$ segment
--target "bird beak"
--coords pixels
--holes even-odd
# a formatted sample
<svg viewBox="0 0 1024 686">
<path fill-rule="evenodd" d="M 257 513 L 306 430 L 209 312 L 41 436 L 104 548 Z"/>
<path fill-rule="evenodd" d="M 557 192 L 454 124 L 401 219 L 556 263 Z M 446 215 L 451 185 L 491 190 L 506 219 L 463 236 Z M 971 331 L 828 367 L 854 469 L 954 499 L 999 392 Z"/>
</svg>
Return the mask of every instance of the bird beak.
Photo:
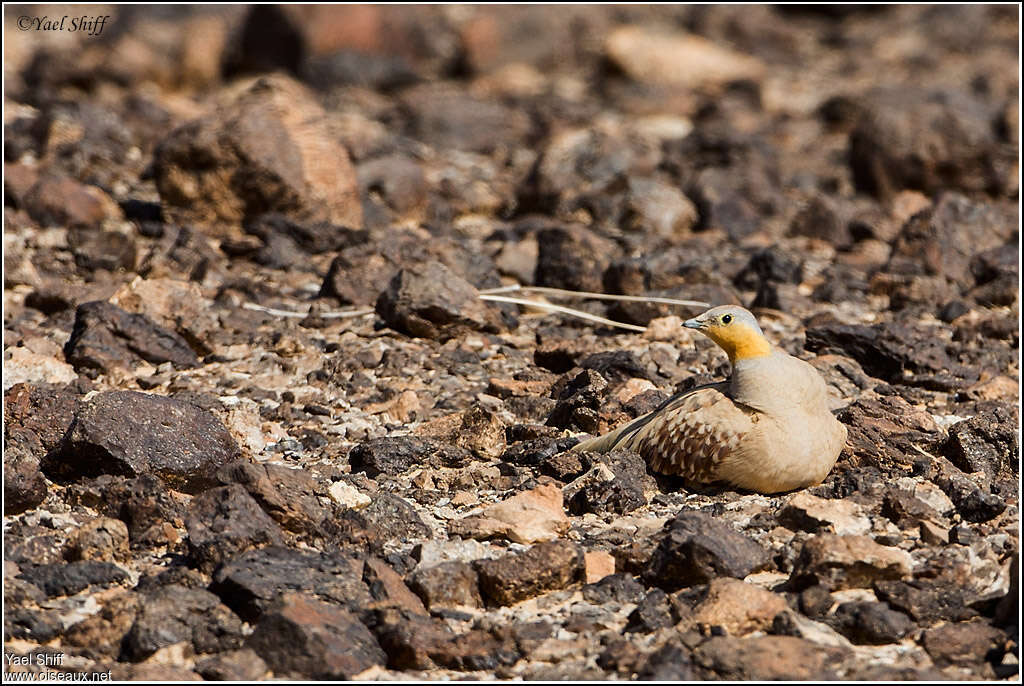
<svg viewBox="0 0 1024 686">
<path fill-rule="evenodd" d="M 683 323 L 683 326 L 688 328 L 695 329 L 701 329 L 704 324 L 695 318 L 687 320 Z"/>
</svg>

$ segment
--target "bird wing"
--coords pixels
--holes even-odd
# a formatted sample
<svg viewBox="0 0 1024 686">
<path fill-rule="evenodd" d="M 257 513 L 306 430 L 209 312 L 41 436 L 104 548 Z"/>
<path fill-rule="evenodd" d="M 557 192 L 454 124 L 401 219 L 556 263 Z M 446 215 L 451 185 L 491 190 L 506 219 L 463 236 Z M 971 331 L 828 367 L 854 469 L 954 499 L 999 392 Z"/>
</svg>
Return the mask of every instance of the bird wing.
<svg viewBox="0 0 1024 686">
<path fill-rule="evenodd" d="M 638 452 L 656 472 L 675 474 L 694 481 L 703 482 L 713 481 L 718 466 L 742 445 L 745 434 L 751 431 L 758 419 L 756 411 L 738 404 L 727 395 L 728 384 L 720 383 L 698 388 L 669 401 L 664 407 L 634 422 L 637 426 L 631 431 L 624 431 L 615 445 Z"/>
</svg>

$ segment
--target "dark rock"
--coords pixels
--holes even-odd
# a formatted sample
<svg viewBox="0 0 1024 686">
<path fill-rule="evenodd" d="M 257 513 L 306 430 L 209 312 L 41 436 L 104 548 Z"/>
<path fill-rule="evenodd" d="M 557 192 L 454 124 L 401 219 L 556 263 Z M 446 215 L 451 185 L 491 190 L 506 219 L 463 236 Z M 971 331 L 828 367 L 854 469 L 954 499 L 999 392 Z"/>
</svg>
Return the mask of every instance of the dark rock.
<svg viewBox="0 0 1024 686">
<path fill-rule="evenodd" d="M 373 599 L 373 607 L 397 607 L 416 614 L 427 615 L 427 611 L 420 599 L 406 584 L 399 573 L 385 561 L 373 556 L 369 556 L 365 559 L 363 580 L 366 584 Z"/>
<path fill-rule="evenodd" d="M 411 136 L 441 150 L 454 149 L 485 153 L 490 153 L 502 145 L 517 146 L 530 131 L 530 120 L 523 111 L 507 107 L 499 102 L 477 98 L 462 90 L 443 84 L 427 84 L 404 91 L 401 95 L 402 104 L 412 113 Z"/>
<path fill-rule="evenodd" d="M 836 609 L 834 621 L 837 629 L 854 643 L 876 645 L 897 642 L 916 628 L 915 623 L 905 614 L 892 610 L 886 603 L 870 602 L 848 602 L 841 605 Z"/>
<path fill-rule="evenodd" d="M 8 446 L 22 441 L 14 436 L 16 429 L 23 429 L 32 433 L 39 442 L 30 446 L 37 457 L 42 458 L 45 453 L 57 447 L 72 422 L 79 396 L 69 387 L 46 384 L 22 384 L 13 385 L 4 395 L 4 428 Z"/>
<path fill-rule="evenodd" d="M 794 566 L 791 576 L 791 582 L 796 589 L 819 583 L 833 589 L 869 587 L 875 582 L 909 577 L 911 570 L 912 560 L 909 554 L 899 549 L 880 545 L 868 536 L 818 534 L 807 539 Z"/>
<path fill-rule="evenodd" d="M 612 385 L 617 385 L 631 378 L 642 378 L 650 380 L 651 376 L 641 364 L 634 354 L 628 351 L 618 350 L 590 354 L 582 358 L 578 363 L 582 368 L 592 370 L 597 372 Z"/>
<path fill-rule="evenodd" d="M 938 275 L 946 277 L 964 287 L 974 286 L 976 280 L 971 268 L 973 256 L 978 253 L 1003 246 L 1013 235 L 1018 225 L 1018 218 L 1015 212 L 997 205 L 978 203 L 956 193 L 943 193 L 932 209 L 916 214 L 908 220 L 894 242 L 893 249 L 886 271 L 896 273 Z"/>
<path fill-rule="evenodd" d="M 829 611 L 834 603 L 830 590 L 827 586 L 815 584 L 809 587 L 800 592 L 798 603 L 800 610 L 807 616 L 813 619 L 817 619 L 826 615 Z"/>
<path fill-rule="evenodd" d="M 816 194 L 798 211 L 789 228 L 790 235 L 811 237 L 821 239 L 837 247 L 849 246 L 851 237 L 847 221 L 836 202 L 826 195 Z"/>
<path fill-rule="evenodd" d="M 928 626 L 940 620 L 959 621 L 977 617 L 979 613 L 968 606 L 969 596 L 963 591 L 950 585 L 947 579 L 938 581 L 934 579 L 915 579 L 908 581 L 879 581 L 874 584 L 875 593 L 891 607 L 908 615 L 923 625 Z"/>
<path fill-rule="evenodd" d="M 551 340 L 543 341 L 534 348 L 533 358 L 534 364 L 549 371 L 559 374 L 568 372 L 577 366 L 577 361 L 584 352 L 575 340 Z"/>
<path fill-rule="evenodd" d="M 218 470 L 218 478 L 225 484 L 235 483 L 243 486 L 264 511 L 286 530 L 300 533 L 316 529 L 331 512 L 320 503 L 318 496 L 327 496 L 326 489 L 320 486 L 307 471 L 271 464 L 255 464 L 240 459 Z"/>
<path fill-rule="evenodd" d="M 110 562 L 88 560 L 68 563 L 43 564 L 32 568 L 22 570 L 18 576 L 38 587 L 49 597 L 73 595 L 93 585 L 108 585 L 128 580 L 128 574 L 118 566 Z"/>
<path fill-rule="evenodd" d="M 583 596 L 586 601 L 596 605 L 602 605 L 613 602 L 618 604 L 637 603 L 644 599 L 644 588 L 631 574 L 617 573 L 608 575 L 596 583 L 588 584 L 583 587 Z"/>
<path fill-rule="evenodd" d="M 770 560 L 767 552 L 758 543 L 734 530 L 730 526 L 700 511 L 683 511 L 665 525 L 664 536 L 644 569 L 644 581 L 670 592 L 686 587 L 710 582 L 714 578 L 725 576 L 742 579 L 751 573 L 768 567 Z"/>
<path fill-rule="evenodd" d="M 651 633 L 660 629 L 669 627 L 674 624 L 669 599 L 666 593 L 660 589 L 656 588 L 648 592 L 629 616 L 624 632 Z"/>
<path fill-rule="evenodd" d="M 284 76 L 263 77 L 227 104 L 172 131 L 155 149 L 153 171 L 165 212 L 174 222 L 235 223 L 269 212 L 278 212 L 301 222 L 328 222 L 342 226 L 361 227 L 362 213 L 356 176 L 347 152 L 329 132 L 323 109 L 305 89 Z"/>
<path fill-rule="evenodd" d="M 413 336 L 445 340 L 468 330 L 496 333 L 505 327 L 498 312 L 480 300 L 477 289 L 439 262 L 428 262 L 422 265 L 401 269 L 392 279 L 386 290 L 379 297 L 376 306 L 377 312 L 390 327 Z"/>
<path fill-rule="evenodd" d="M 745 290 L 756 290 L 766 283 L 784 283 L 799 284 L 803 278 L 803 264 L 799 258 L 776 246 L 760 250 L 753 254 L 745 267 L 738 273 L 734 279 L 736 286 Z"/>
<path fill-rule="evenodd" d="M 324 55 L 312 56 L 305 61 L 302 71 L 303 80 L 319 91 L 325 91 L 335 87 L 354 86 L 381 91 L 389 91 L 417 83 L 422 79 L 409 63 L 403 58 L 399 56 L 368 54 L 353 50 L 335 52 Z"/>
<path fill-rule="evenodd" d="M 895 487 L 887 487 L 884 494 L 881 514 L 889 519 L 898 527 L 903 530 L 919 526 L 922 521 L 935 521 L 941 518 L 939 514 L 927 504 L 909 492 Z"/>
<path fill-rule="evenodd" d="M 353 473 L 363 472 L 372 479 L 382 474 L 392 476 L 400 474 L 414 467 L 455 467 L 464 466 L 471 458 L 468 450 L 429 439 L 407 436 L 377 438 L 353 447 L 348 456 Z"/>
<path fill-rule="evenodd" d="M 495 560 L 480 560 L 473 563 L 479 577 L 480 590 L 487 603 L 495 605 L 510 605 L 525 599 L 551 591 L 560 589 L 578 580 L 583 575 L 583 554 L 578 545 L 564 541 L 538 543 L 523 553 L 507 555 Z"/>
<path fill-rule="evenodd" d="M 246 74 L 257 74 L 279 70 L 294 74 L 298 71 L 309 50 L 304 34 L 289 15 L 274 5 L 255 5 L 250 8 L 239 31 L 225 50 L 222 60 L 223 75 L 228 77 Z"/>
<path fill-rule="evenodd" d="M 987 489 L 982 489 L 980 485 L 967 477 L 949 461 L 942 457 L 938 457 L 933 461 L 934 471 L 930 478 L 950 499 L 956 505 L 956 510 L 964 520 L 974 523 L 986 522 L 1000 515 L 1007 508 L 1004 499 Z"/>
<path fill-rule="evenodd" d="M 287 593 L 275 607 L 264 613 L 246 642 L 247 646 L 259 655 L 276 674 L 288 678 L 328 680 L 350 680 L 371 667 L 385 662 L 386 656 L 374 637 L 356 616 L 341 606 L 301 593 Z"/>
<path fill-rule="evenodd" d="M 600 412 L 609 384 L 598 372 L 591 370 L 583 370 L 571 378 L 570 382 L 561 390 L 557 404 L 546 421 L 547 426 L 575 429 L 597 434 L 600 426 Z"/>
<path fill-rule="evenodd" d="M 137 248 L 135 239 L 131 236 L 115 231 L 98 231 L 87 229 L 69 231 L 68 242 L 78 267 L 89 272 L 101 269 L 111 271 L 135 271 L 137 263 Z"/>
<path fill-rule="evenodd" d="M 99 188 L 81 183 L 72 178 L 55 174 L 45 174 L 33 185 L 24 198 L 24 206 L 29 215 L 43 226 L 87 227 L 94 228 L 98 226 L 106 219 L 117 217 L 117 205 Z"/>
<path fill-rule="evenodd" d="M 159 545 L 160 541 L 154 539 L 153 534 L 164 526 L 183 526 L 183 507 L 169 492 L 161 480 L 152 474 L 144 474 L 134 479 L 105 475 L 73 485 L 69 489 L 72 502 L 94 508 L 106 515 L 124 521 L 128 528 L 129 539 L 134 544 L 149 543 Z M 163 540 L 163 545 L 169 541 Z"/>
<path fill-rule="evenodd" d="M 491 288 L 501 285 L 494 262 L 486 256 L 451 238 L 428 236 L 418 232 L 389 228 L 385 238 L 344 248 L 332 262 L 320 290 L 320 295 L 335 298 L 344 304 L 374 305 L 380 293 L 387 289 L 392 279 L 400 269 L 421 266 L 431 261 L 438 261 L 460 277 L 478 289 Z"/>
<path fill-rule="evenodd" d="M 371 526 L 379 532 L 384 541 L 407 541 L 413 539 L 431 538 L 433 532 L 429 526 L 423 522 L 413 506 L 406 499 L 382 491 L 374 495 L 370 505 L 359 512 Z"/>
<path fill-rule="evenodd" d="M 896 322 L 887 322 L 871 326 L 831 324 L 807 328 L 805 348 L 816 353 L 839 353 L 855 359 L 868 374 L 888 382 L 933 388 L 944 384 L 948 390 L 962 383 L 977 381 L 978 373 L 955 362 L 947 352 L 942 342 L 933 335 Z M 945 380 L 951 373 L 957 378 Z"/>
<path fill-rule="evenodd" d="M 236 457 L 239 451 L 234 439 L 221 422 L 211 413 L 186 402 L 170 398 L 129 391 L 112 391 L 98 394 L 80 406 L 70 428 L 60 444 L 43 462 L 43 470 L 54 479 L 63 481 L 106 474 L 133 476 L 153 473 L 172 486 L 191 494 L 215 484 L 215 470 Z"/>
<path fill-rule="evenodd" d="M 543 286 L 591 292 L 603 292 L 602 275 L 618 251 L 615 245 L 579 225 L 557 225 L 540 229 L 537 233 L 539 251 L 534 283 L 539 286 Z"/>
<path fill-rule="evenodd" d="M 691 657 L 697 677 L 705 679 L 746 680 L 833 680 L 838 678 L 840 661 L 846 656 L 846 651 L 835 647 L 823 645 L 797 637 L 770 635 L 750 638 L 713 637 L 695 648 Z"/>
<path fill-rule="evenodd" d="M 543 472 L 563 481 L 568 477 L 574 478 L 582 473 L 585 469 L 577 454 L 565 452 L 580 441 L 575 438 L 559 438 L 553 437 L 528 440 L 509 446 L 501 456 L 502 461 L 512 464 L 533 467 L 539 467 Z M 569 466 L 555 465 L 561 458 L 566 458 Z"/>
<path fill-rule="evenodd" d="M 492 670 L 501 665 L 509 665 L 517 661 L 520 656 L 515 643 L 511 637 L 499 638 L 484 630 L 472 630 L 466 633 L 457 635 L 442 621 L 392 609 L 375 612 L 369 623 L 387 655 L 387 666 L 393 669 L 427 670 L 441 668 L 470 671 L 481 670 Z"/>
<path fill-rule="evenodd" d="M 61 634 L 63 627 L 60 617 L 54 616 L 56 613 L 25 608 L 12 608 L 4 613 L 4 635 L 11 638 L 31 640 L 41 644 L 49 642 Z"/>
<path fill-rule="evenodd" d="M 281 214 L 272 212 L 260 215 L 245 223 L 244 228 L 248 234 L 259 237 L 269 248 L 275 240 L 286 240 L 302 254 L 308 253 L 318 254 L 340 250 L 366 241 L 366 232 L 350 227 L 332 224 L 328 222 L 317 222 L 303 223 Z M 257 257 L 256 262 L 274 267 Z"/>
<path fill-rule="evenodd" d="M 139 613 L 125 639 L 124 650 L 129 658 L 135 660 L 144 659 L 161 648 L 182 641 L 191 643 L 197 653 L 215 653 L 241 647 L 244 637 L 242 621 L 213 594 L 205 590 L 169 585 L 147 595 L 141 600 Z"/>
<path fill-rule="evenodd" d="M 106 301 L 91 301 L 76 307 L 74 327 L 64 349 L 65 358 L 79 371 L 89 375 L 97 375 L 121 367 L 133 368 L 143 361 L 158 364 L 169 362 L 179 369 L 201 366 L 199 360 L 184 338 L 175 332 L 160 326 L 144 315 L 129 313 Z"/>
<path fill-rule="evenodd" d="M 1015 478 L 1019 471 L 1019 447 L 1016 439 L 1019 422 L 1013 407 L 999 406 L 990 411 L 982 413 L 950 427 L 948 437 L 939 447 L 939 451 L 964 473 L 983 472 L 990 479 Z"/>
<path fill-rule="evenodd" d="M 270 545 L 282 545 L 283 535 L 279 526 L 239 484 L 210 489 L 195 497 L 191 502 L 185 521 L 191 560 L 202 570 L 210 574 L 219 565 L 247 550 Z"/>
<path fill-rule="evenodd" d="M 967 666 L 984 661 L 988 661 L 998 664 L 1006 650 L 1006 635 L 1000 630 L 983 621 L 972 621 L 947 624 L 929 629 L 923 633 L 922 644 L 937 666 L 944 667 L 951 665 Z"/>
<path fill-rule="evenodd" d="M 477 608 L 483 605 L 480 593 L 477 573 L 471 565 L 460 561 L 454 561 L 443 563 L 414 572 L 409 581 L 409 586 L 422 600 L 431 612 L 438 608 L 463 606 Z"/>
<path fill-rule="evenodd" d="M 197 661 L 195 671 L 206 681 L 245 681 L 250 682 L 266 679 L 268 674 L 268 665 L 254 651 L 248 648 L 243 648 L 238 650 L 228 651 Z"/>
<path fill-rule="evenodd" d="M 325 601 L 344 605 L 353 611 L 358 611 L 372 601 L 363 579 L 363 563 L 361 559 L 345 554 L 310 552 L 272 546 L 246 552 L 221 567 L 215 574 L 210 590 L 215 593 L 244 620 L 252 623 L 285 594 L 292 591 L 311 595 Z"/>
<path fill-rule="evenodd" d="M 1005 192 L 1007 161 L 996 140 L 993 126 L 994 114 L 984 102 L 965 92 L 957 91 L 926 92 L 920 89 L 901 88 L 877 92 L 862 103 L 863 112 L 850 136 L 850 163 L 857 188 L 886 199 L 905 187 L 931 193 L 950 188 L 996 194 Z"/>
<path fill-rule="evenodd" d="M 656 484 L 653 478 L 648 475 L 646 462 L 637 454 L 631 451 L 616 450 L 609 453 L 597 455 L 584 453 L 586 467 L 591 468 L 599 464 L 604 465 L 614 477 L 611 481 L 595 482 L 588 484 L 572 495 L 567 504 L 567 509 L 571 514 L 580 515 L 588 512 L 625 514 L 647 504 L 645 492 L 656 490 Z"/>
<path fill-rule="evenodd" d="M 905 472 L 918 453 L 912 446 L 932 442 L 939 429 L 930 418 L 923 415 L 899 396 L 889 395 L 875 398 L 863 396 L 839 412 L 836 417 L 849 428 L 846 452 L 851 456 L 851 464 L 857 467 L 873 467 L 885 473 Z"/>
<path fill-rule="evenodd" d="M 41 472 L 39 459 L 25 449 L 24 445 L 13 445 L 6 443 L 4 453 L 4 488 L 3 495 L 5 516 L 15 515 L 38 506 L 46 498 L 47 486 Z"/>
<path fill-rule="evenodd" d="M 710 167 L 700 171 L 691 186 L 687 187 L 687 195 L 692 198 L 698 209 L 700 220 L 698 229 L 723 230 L 731 240 L 739 240 L 761 229 L 765 216 L 775 214 L 781 205 L 781 197 L 778 191 L 779 183 L 772 170 L 761 165 L 743 167 Z"/>
<path fill-rule="evenodd" d="M 679 641 L 671 639 L 660 648 L 652 653 L 643 661 L 638 673 L 639 679 L 654 681 L 690 681 L 696 678 L 692 661 L 692 651 Z"/>
<path fill-rule="evenodd" d="M 357 168 L 362 197 L 381 202 L 391 223 L 425 218 L 428 199 L 428 187 L 422 166 L 411 158 L 400 155 L 389 155 L 362 162 Z"/>
</svg>

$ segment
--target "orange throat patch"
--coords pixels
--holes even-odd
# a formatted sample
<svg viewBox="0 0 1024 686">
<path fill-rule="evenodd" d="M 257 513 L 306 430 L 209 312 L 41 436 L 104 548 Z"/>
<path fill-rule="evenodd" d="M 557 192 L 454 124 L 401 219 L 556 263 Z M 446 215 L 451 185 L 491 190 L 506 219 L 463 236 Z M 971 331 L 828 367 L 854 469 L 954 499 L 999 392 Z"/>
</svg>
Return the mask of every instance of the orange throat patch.
<svg viewBox="0 0 1024 686">
<path fill-rule="evenodd" d="M 706 331 L 706 335 L 722 348 L 729 357 L 731 363 L 735 365 L 737 361 L 762 357 L 770 355 L 772 351 L 772 345 L 761 334 L 747 326 L 740 324 L 734 324 L 728 327 L 709 327 Z"/>
</svg>

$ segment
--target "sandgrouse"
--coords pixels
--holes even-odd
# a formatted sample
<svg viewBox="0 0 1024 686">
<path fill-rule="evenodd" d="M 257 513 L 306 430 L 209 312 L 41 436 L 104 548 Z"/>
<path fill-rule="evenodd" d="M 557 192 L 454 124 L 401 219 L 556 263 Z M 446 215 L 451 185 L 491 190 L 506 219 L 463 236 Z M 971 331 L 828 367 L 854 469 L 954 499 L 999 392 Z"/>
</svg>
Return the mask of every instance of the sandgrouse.
<svg viewBox="0 0 1024 686">
<path fill-rule="evenodd" d="M 847 429 L 829 412 L 825 382 L 811 365 L 771 346 L 752 314 L 739 306 L 719 306 L 685 322 L 684 326 L 701 331 L 726 352 L 734 369 L 729 380 L 700 386 L 671 397 L 650 413 L 610 433 L 578 443 L 572 450 L 602 452 L 622 447 L 638 452 L 656 472 L 678 475 L 697 483 L 725 482 L 733 486 L 763 493 L 779 493 L 820 483 L 834 465 L 846 441 Z"/>
</svg>

